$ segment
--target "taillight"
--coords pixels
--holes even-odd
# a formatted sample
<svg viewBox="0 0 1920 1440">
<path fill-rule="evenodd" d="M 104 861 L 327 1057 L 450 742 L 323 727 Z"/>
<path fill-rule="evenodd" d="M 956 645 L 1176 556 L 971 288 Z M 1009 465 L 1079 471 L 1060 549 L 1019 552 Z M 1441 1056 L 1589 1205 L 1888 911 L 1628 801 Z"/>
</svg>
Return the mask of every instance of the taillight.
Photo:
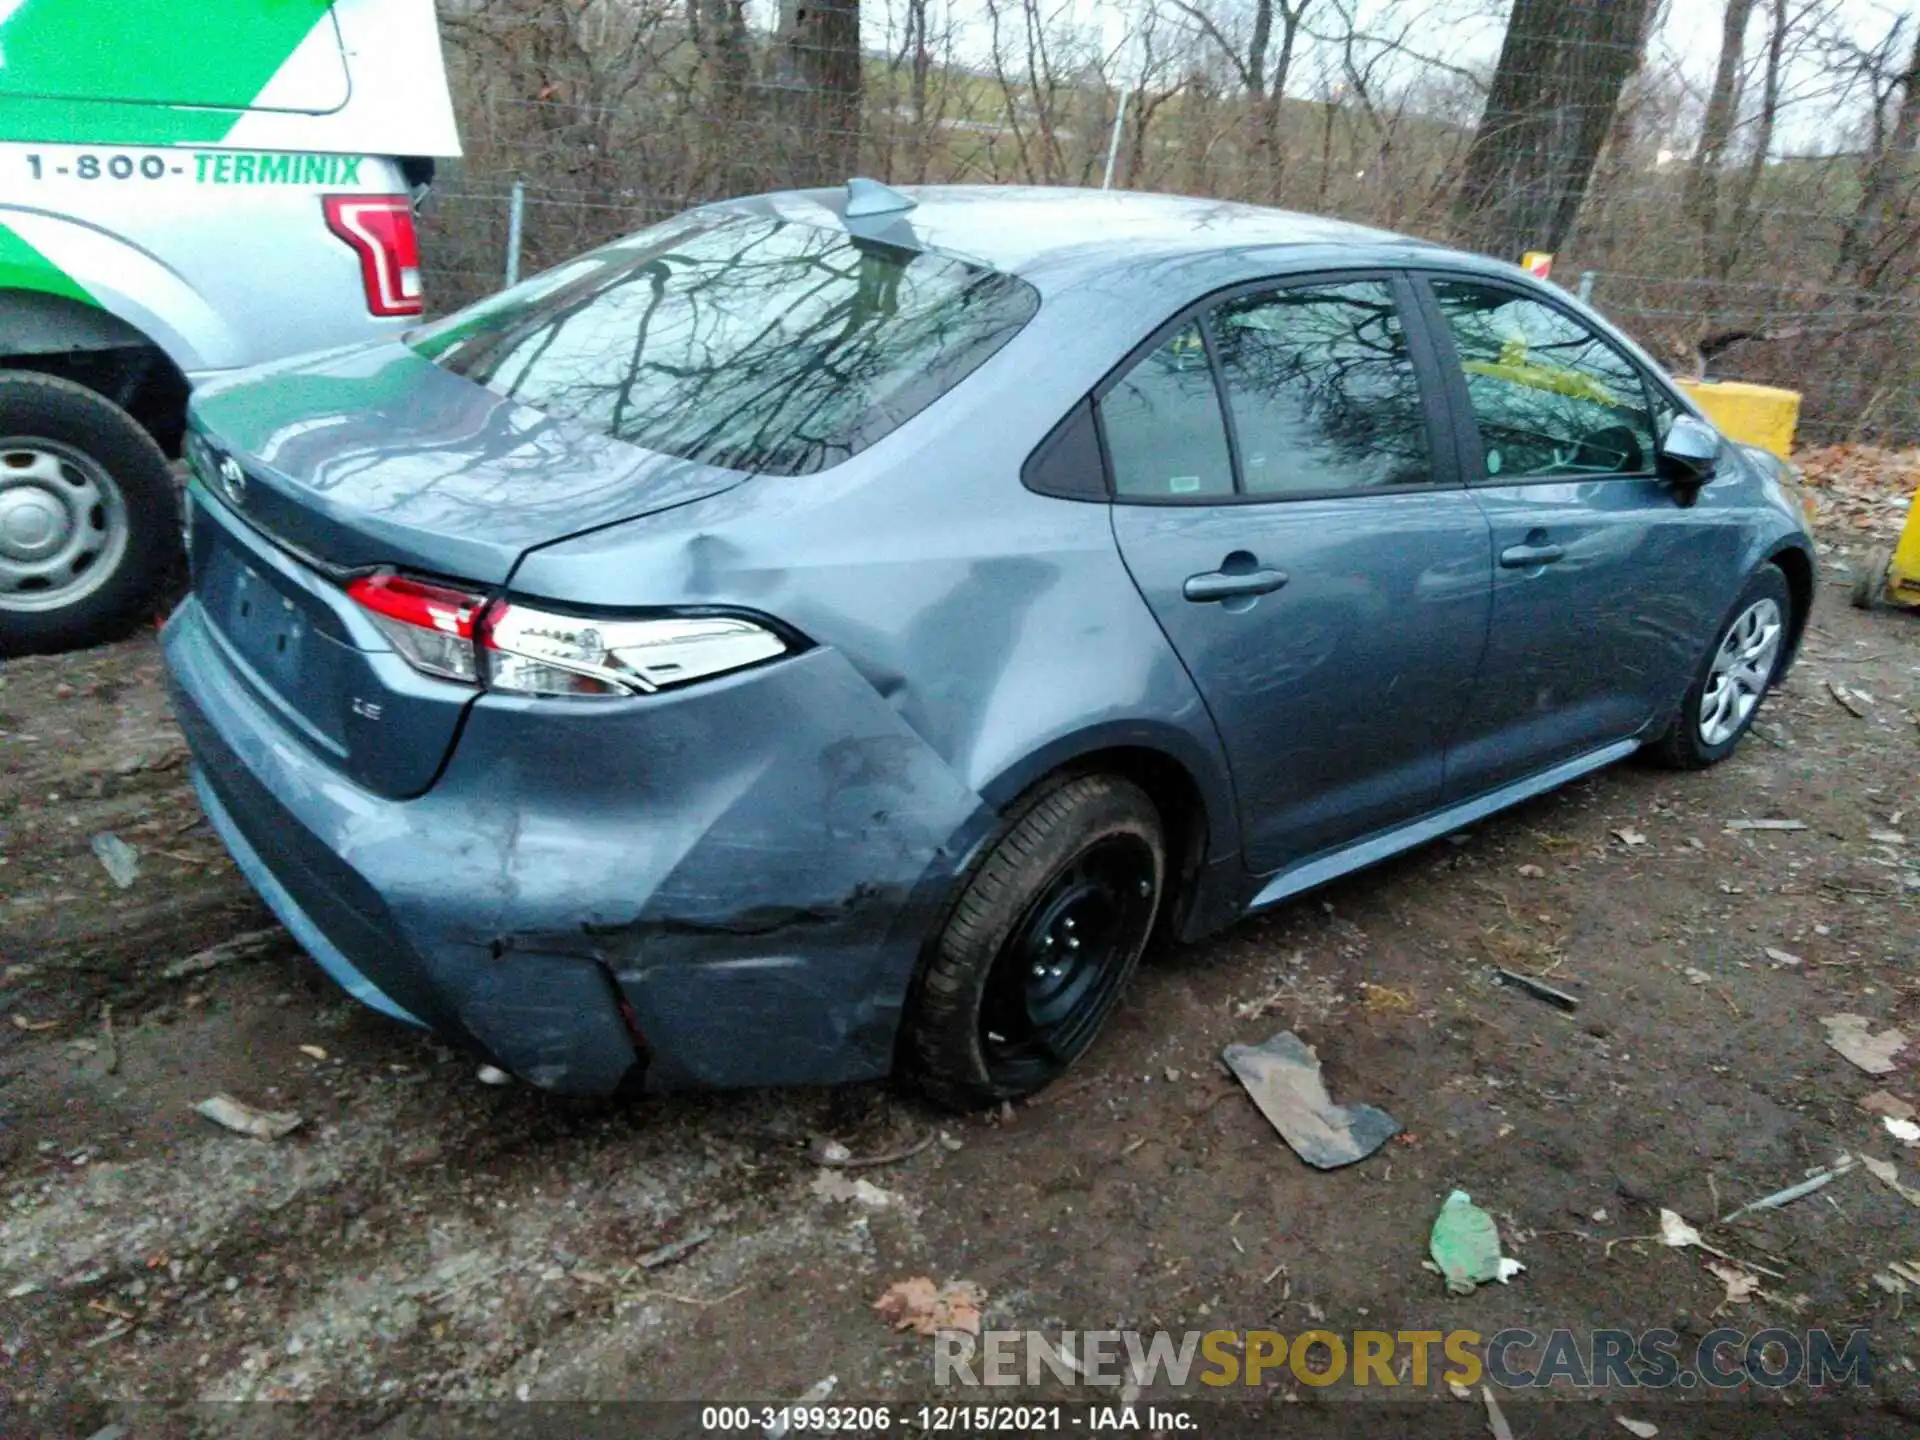
<svg viewBox="0 0 1920 1440">
<path fill-rule="evenodd" d="M 475 683 L 479 677 L 475 645 L 476 622 L 485 599 L 450 588 L 390 575 L 379 575 L 357 578 L 347 587 L 347 595 L 367 611 L 374 624 L 393 642 L 396 651 L 416 669 L 441 678 Z"/>
<path fill-rule="evenodd" d="M 419 266 L 419 250 L 410 201 L 406 195 L 355 195 L 322 196 L 326 220 L 331 231 L 352 246 L 359 256 L 365 297 L 371 314 L 378 316 L 421 315 L 424 305 Z"/>
<path fill-rule="evenodd" d="M 548 613 L 519 603 L 497 602 L 451 587 L 388 574 L 356 578 L 346 590 L 394 645 L 396 653 L 422 673 L 506 692 L 546 696 L 615 697 L 646 693 L 723 674 L 787 653 L 787 643 L 769 628 L 738 616 L 676 616 L 642 619 L 587 618 Z"/>
<path fill-rule="evenodd" d="M 488 610 L 481 625 L 482 656 L 488 687 L 526 693 L 592 696 L 643 693 L 736 670 L 785 653 L 788 645 L 776 634 L 750 620 L 731 616 L 697 616 L 642 619 L 589 619 L 551 614 L 514 603 L 501 603 Z"/>
</svg>

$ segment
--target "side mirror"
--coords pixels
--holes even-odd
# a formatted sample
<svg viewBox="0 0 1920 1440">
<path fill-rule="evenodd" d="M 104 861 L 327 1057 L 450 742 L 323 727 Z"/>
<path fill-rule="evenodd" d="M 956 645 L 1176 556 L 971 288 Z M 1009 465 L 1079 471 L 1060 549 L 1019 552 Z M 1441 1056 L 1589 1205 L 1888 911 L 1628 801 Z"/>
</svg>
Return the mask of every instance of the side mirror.
<svg viewBox="0 0 1920 1440">
<path fill-rule="evenodd" d="M 1675 418 L 1660 448 L 1661 471 L 1690 495 L 1713 478 L 1722 444 L 1721 437 L 1712 427 L 1694 416 L 1682 413 Z"/>
</svg>

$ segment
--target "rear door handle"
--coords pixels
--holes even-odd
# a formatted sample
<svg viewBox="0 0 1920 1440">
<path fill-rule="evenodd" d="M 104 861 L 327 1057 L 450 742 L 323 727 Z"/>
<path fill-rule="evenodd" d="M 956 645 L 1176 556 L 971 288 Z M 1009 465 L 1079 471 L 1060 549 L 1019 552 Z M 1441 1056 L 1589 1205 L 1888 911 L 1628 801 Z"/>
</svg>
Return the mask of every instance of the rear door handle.
<svg viewBox="0 0 1920 1440">
<path fill-rule="evenodd" d="M 1188 602 L 1211 603 L 1237 598 L 1260 596 L 1277 590 L 1288 583 L 1289 577 L 1285 572 L 1269 569 L 1253 569 L 1244 571 L 1214 571 L 1191 576 L 1184 582 L 1183 593 Z"/>
<path fill-rule="evenodd" d="M 1499 563 L 1504 568 L 1532 568 L 1557 562 L 1565 556 L 1564 547 L 1556 544 L 1522 544 L 1509 547 L 1500 552 Z"/>
</svg>

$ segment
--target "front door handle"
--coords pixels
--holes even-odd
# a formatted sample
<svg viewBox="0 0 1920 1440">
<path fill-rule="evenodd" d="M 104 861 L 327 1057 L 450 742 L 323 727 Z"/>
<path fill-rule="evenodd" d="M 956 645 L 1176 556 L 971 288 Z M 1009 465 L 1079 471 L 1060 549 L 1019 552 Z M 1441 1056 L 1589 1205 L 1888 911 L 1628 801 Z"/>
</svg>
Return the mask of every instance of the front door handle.
<svg viewBox="0 0 1920 1440">
<path fill-rule="evenodd" d="M 1556 544 L 1522 544 L 1509 547 L 1500 552 L 1499 563 L 1504 568 L 1533 568 L 1557 562 L 1565 556 L 1564 547 Z"/>
<path fill-rule="evenodd" d="M 1190 576 L 1184 583 L 1183 593 L 1188 602 L 1209 603 L 1268 594 L 1288 584 L 1289 577 L 1285 572 L 1261 567 L 1242 571 L 1219 570 Z"/>
</svg>

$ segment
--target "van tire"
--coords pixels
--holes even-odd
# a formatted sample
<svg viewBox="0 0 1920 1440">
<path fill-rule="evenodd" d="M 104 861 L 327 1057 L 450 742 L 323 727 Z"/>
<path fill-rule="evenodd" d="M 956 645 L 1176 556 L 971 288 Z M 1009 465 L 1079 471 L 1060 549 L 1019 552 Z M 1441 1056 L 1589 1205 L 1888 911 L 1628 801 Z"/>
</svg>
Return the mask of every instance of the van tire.
<svg viewBox="0 0 1920 1440">
<path fill-rule="evenodd" d="M 154 615 L 161 594 L 179 564 L 180 526 L 176 485 L 160 447 L 130 414 L 95 392 L 61 378 L 32 371 L 0 369 L 0 657 L 66 651 L 117 639 Z M 31 547 L 42 534 L 53 544 L 63 528 L 82 527 L 104 538 L 94 560 L 63 578 L 34 573 Z M 57 599 L 62 589 L 74 592 L 68 601 Z"/>
</svg>

